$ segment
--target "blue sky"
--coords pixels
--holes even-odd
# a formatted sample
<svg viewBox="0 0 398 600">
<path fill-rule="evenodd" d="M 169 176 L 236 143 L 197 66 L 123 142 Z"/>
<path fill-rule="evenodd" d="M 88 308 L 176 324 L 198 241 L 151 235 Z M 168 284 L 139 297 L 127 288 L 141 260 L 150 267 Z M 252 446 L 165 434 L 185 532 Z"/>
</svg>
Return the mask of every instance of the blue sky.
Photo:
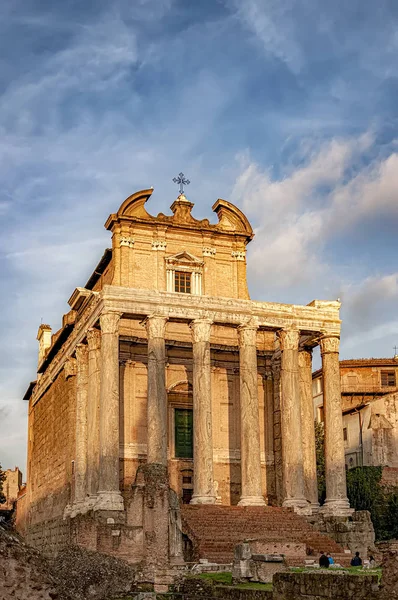
<svg viewBox="0 0 398 600">
<path fill-rule="evenodd" d="M 149 212 L 167 211 L 177 194 L 171 178 L 183 169 L 192 182 L 187 191 L 197 218 L 211 217 L 211 204 L 220 197 L 231 200 L 245 211 L 257 232 L 248 252 L 249 287 L 254 299 L 306 304 L 313 299 L 342 299 L 342 357 L 391 356 L 398 341 L 398 275 L 397 256 L 398 198 L 398 60 L 398 3 L 394 0 L 244 0 L 156 0 L 68 1 L 10 0 L 0 4 L 0 167 L 1 263 L 0 460 L 4 467 L 25 466 L 26 404 L 21 399 L 29 381 L 35 377 L 37 351 L 36 332 L 41 320 L 57 329 L 73 288 L 84 283 L 110 240 L 102 224 L 130 193 L 154 185 Z"/>
</svg>

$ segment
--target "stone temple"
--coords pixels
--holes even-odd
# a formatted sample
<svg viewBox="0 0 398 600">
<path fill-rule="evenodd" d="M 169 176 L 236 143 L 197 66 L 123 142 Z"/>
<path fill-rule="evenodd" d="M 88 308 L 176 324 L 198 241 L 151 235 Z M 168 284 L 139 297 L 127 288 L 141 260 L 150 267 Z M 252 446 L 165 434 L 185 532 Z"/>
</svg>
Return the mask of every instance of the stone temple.
<svg viewBox="0 0 398 600">
<path fill-rule="evenodd" d="M 193 205 L 182 192 L 171 206 L 172 215 L 150 216 L 145 207 L 153 192 L 152 188 L 132 194 L 104 224 L 112 236 L 112 249 L 107 249 L 84 287 L 76 287 L 69 300 L 70 311 L 64 315 L 61 329 L 52 335 L 49 325 L 39 326 L 39 359 L 37 380 L 31 383 L 24 398 L 29 401 L 28 467 L 26 496 L 18 509 L 23 512 L 24 532 L 29 542 L 48 552 L 73 542 L 136 562 L 143 561 L 149 572 L 182 560 L 183 542 L 181 516 L 229 507 L 247 512 L 253 508 L 257 520 L 271 514 L 269 506 L 290 508 L 285 514 L 347 518 L 353 514 L 347 501 L 339 371 L 340 304 L 336 301 L 313 301 L 304 306 L 250 300 L 246 278 L 246 247 L 255 235 L 245 215 L 232 204 L 219 198 L 212 206 L 219 223 L 195 219 L 191 213 Z M 318 506 L 312 390 L 312 349 L 320 344 L 324 387 L 325 447 L 327 497 L 323 507 Z"/>
</svg>

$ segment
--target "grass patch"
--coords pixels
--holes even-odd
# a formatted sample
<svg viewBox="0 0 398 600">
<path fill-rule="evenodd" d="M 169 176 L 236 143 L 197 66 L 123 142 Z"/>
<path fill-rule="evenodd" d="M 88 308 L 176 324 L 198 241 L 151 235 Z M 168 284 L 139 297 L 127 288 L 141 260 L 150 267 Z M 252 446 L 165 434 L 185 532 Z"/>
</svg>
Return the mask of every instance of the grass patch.
<svg viewBox="0 0 398 600">
<path fill-rule="evenodd" d="M 232 572 L 206 572 L 208 573 L 203 573 L 193 576 L 196 578 L 213 581 L 215 583 L 226 585 L 232 585 Z"/>
<path fill-rule="evenodd" d="M 237 584 L 236 585 L 232 583 L 232 572 L 209 572 L 207 573 L 202 573 L 198 575 L 195 575 L 195 578 L 203 579 L 208 581 L 212 581 L 214 584 L 227 586 L 234 587 L 234 589 L 245 589 L 268 590 L 272 590 L 272 583 L 266 584 L 262 583 L 252 582 Z"/>
</svg>

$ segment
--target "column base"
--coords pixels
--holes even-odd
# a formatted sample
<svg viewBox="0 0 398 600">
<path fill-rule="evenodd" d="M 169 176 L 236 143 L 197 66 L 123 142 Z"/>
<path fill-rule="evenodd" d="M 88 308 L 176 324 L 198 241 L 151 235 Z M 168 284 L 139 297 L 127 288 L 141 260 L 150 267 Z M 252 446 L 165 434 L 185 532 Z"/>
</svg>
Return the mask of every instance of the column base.
<svg viewBox="0 0 398 600">
<path fill-rule="evenodd" d="M 98 496 L 99 495 L 95 494 L 87 497 L 85 501 L 85 507 L 86 511 L 94 510 L 94 508 L 96 504 L 98 501 Z"/>
<path fill-rule="evenodd" d="M 94 511 L 104 510 L 111 511 L 124 511 L 124 505 L 123 498 L 120 491 L 100 491 L 98 494 L 96 503 L 93 507 Z"/>
<path fill-rule="evenodd" d="M 87 510 L 86 504 L 85 501 L 81 500 L 72 504 L 70 511 L 70 518 L 73 518 L 80 514 L 84 514 Z"/>
<path fill-rule="evenodd" d="M 349 517 L 353 515 L 354 511 L 355 510 L 350 507 L 348 498 L 341 499 L 334 499 L 326 500 L 323 506 L 321 507 L 319 512 L 326 516 L 334 516 Z"/>
<path fill-rule="evenodd" d="M 201 504 L 214 505 L 216 502 L 216 497 L 214 496 L 209 496 L 193 495 L 190 501 L 190 504 L 196 505 Z"/>
<path fill-rule="evenodd" d="M 314 503 L 310 503 L 310 506 L 312 514 L 314 515 L 318 513 L 320 509 L 320 506 L 318 502 Z"/>
<path fill-rule="evenodd" d="M 293 508 L 294 512 L 300 515 L 307 516 L 312 516 L 312 508 L 310 503 L 304 498 L 288 498 L 283 501 L 282 506 L 286 508 Z"/>
<path fill-rule="evenodd" d="M 241 496 L 241 498 L 239 502 L 238 501 L 238 506 L 266 506 L 266 502 L 262 496 Z"/>
</svg>

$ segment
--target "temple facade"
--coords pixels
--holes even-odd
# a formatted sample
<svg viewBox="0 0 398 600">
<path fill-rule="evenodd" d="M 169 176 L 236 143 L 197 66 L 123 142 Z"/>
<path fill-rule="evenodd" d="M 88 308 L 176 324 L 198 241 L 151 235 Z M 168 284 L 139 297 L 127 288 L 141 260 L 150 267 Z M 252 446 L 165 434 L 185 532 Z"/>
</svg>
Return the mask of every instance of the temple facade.
<svg viewBox="0 0 398 600">
<path fill-rule="evenodd" d="M 24 398 L 29 401 L 29 427 L 26 505 L 26 536 L 39 547 L 50 548 L 74 538 L 80 544 L 140 561 L 155 538 L 172 553 L 170 538 L 178 536 L 178 506 L 185 503 L 251 506 L 282 505 L 307 516 L 320 510 L 326 515 L 347 516 L 352 513 L 347 500 L 339 370 L 340 303 L 315 300 L 304 306 L 250 300 L 246 278 L 246 247 L 254 235 L 245 215 L 231 203 L 220 199 L 212 206 L 219 223 L 195 219 L 191 213 L 193 206 L 182 193 L 171 206 L 172 215 L 151 216 L 145 208 L 153 189 L 133 193 L 104 224 L 112 235 L 112 249 L 107 249 L 85 287 L 77 287 L 69 299 L 70 311 L 64 315 L 62 328 L 53 334 L 48 324 L 39 326 L 39 360 L 37 380 L 30 385 Z M 318 506 L 312 385 L 312 349 L 319 344 L 321 349 L 322 365 L 327 498 L 323 507 Z M 168 516 L 162 529 L 165 502 Z M 176 516 L 171 524 L 170 511 Z"/>
</svg>

